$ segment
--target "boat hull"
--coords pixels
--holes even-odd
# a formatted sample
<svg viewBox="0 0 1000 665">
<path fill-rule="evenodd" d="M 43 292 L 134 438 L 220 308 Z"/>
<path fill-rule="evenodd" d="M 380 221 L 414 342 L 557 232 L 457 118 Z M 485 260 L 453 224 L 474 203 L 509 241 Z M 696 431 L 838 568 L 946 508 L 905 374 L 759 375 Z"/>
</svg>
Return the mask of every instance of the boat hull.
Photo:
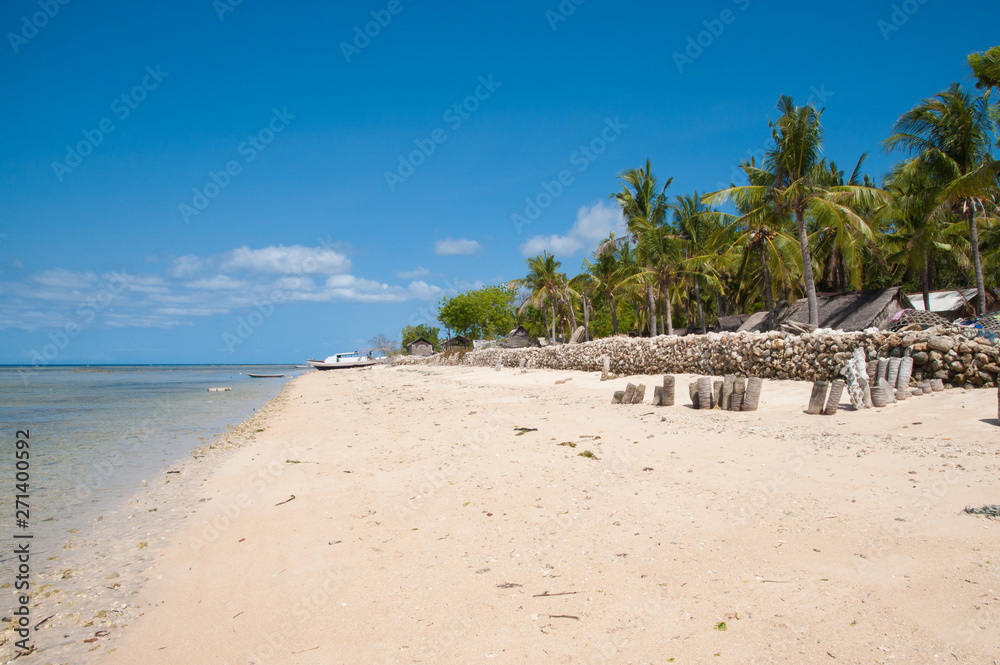
<svg viewBox="0 0 1000 665">
<path fill-rule="evenodd" d="M 327 370 L 348 369 L 364 367 L 368 367 L 377 364 L 377 360 L 366 360 L 353 361 L 334 363 L 328 363 L 316 360 L 310 360 L 309 365 L 318 370 Z"/>
</svg>

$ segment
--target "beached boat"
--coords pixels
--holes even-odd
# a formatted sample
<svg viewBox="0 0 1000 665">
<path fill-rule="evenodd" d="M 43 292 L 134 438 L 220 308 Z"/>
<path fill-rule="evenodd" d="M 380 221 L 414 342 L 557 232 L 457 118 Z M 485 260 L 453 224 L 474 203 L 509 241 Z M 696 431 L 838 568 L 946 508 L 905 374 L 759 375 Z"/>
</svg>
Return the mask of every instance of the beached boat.
<svg viewBox="0 0 1000 665">
<path fill-rule="evenodd" d="M 284 378 L 285 374 L 255 374 L 249 373 L 246 375 L 250 378 Z"/>
<path fill-rule="evenodd" d="M 313 359 L 308 361 L 309 365 L 319 370 L 347 369 L 372 366 L 382 361 L 378 358 L 374 358 L 371 354 L 365 355 L 357 351 L 351 352 L 339 353 L 328 357 L 322 361 Z"/>
</svg>

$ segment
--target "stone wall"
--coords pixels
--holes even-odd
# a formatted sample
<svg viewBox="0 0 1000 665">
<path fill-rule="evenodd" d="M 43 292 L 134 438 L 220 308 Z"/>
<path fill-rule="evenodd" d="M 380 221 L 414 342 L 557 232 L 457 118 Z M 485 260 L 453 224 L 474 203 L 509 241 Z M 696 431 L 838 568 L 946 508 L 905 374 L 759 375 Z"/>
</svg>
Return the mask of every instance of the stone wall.
<svg viewBox="0 0 1000 665">
<path fill-rule="evenodd" d="M 586 343 L 524 349 L 487 349 L 466 353 L 460 362 L 480 366 L 495 366 L 499 358 L 505 367 L 526 367 L 564 370 L 601 371 L 605 354 L 610 357 L 611 371 L 618 375 L 681 373 L 720 376 L 725 374 L 811 381 L 839 379 L 839 370 L 857 347 L 863 348 L 868 358 L 913 356 L 914 362 L 911 385 L 934 378 L 941 378 L 947 386 L 995 387 L 1000 369 L 1000 347 L 971 331 L 952 326 L 941 326 L 924 331 L 897 333 L 879 330 L 851 332 L 824 330 L 798 336 L 776 331 L 764 333 L 713 333 L 681 337 L 631 338 L 620 336 Z"/>
</svg>

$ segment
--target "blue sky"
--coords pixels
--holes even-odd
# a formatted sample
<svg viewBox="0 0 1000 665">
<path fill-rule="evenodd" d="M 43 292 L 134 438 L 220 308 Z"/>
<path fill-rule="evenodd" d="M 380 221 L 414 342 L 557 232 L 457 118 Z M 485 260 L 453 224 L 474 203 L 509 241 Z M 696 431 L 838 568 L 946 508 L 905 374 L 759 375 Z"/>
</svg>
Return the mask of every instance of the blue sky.
<svg viewBox="0 0 1000 665">
<path fill-rule="evenodd" d="M 289 362 L 362 346 L 375 332 L 395 336 L 403 325 L 432 320 L 436 302 L 449 292 L 523 276 L 525 255 L 551 249 L 570 273 L 619 220 L 607 202 L 619 172 L 651 160 L 658 176 L 674 178 L 670 194 L 709 191 L 729 183 L 739 160 L 762 152 L 768 142 L 767 120 L 782 93 L 823 106 L 828 156 L 849 170 L 862 152 L 872 152 L 866 171 L 880 177 L 893 160 L 879 148 L 897 115 L 956 80 L 967 82 L 966 55 L 999 43 L 1000 6 L 993 2 L 942 3 L 933 1 L 816 3 L 727 0 L 704 3 L 549 1 L 459 3 L 406 0 L 322 4 L 224 0 L 159 3 L 14 0 L 0 8 L 0 84 L 5 102 L 0 113 L 7 135 L 0 162 L 0 363 Z"/>
</svg>

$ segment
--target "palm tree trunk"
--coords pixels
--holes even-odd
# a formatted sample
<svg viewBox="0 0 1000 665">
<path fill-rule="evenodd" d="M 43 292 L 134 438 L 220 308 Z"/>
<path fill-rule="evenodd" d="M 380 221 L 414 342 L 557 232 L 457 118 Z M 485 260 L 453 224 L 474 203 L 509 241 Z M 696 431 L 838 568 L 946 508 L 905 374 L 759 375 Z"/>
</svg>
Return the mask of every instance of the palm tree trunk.
<svg viewBox="0 0 1000 665">
<path fill-rule="evenodd" d="M 581 293 L 581 302 L 583 310 L 585 333 L 585 341 L 591 341 L 590 328 L 589 305 L 589 299 Z"/>
<path fill-rule="evenodd" d="M 570 325 L 573 332 L 575 332 L 578 326 L 574 308 L 572 307 L 572 303 L 565 288 L 563 289 L 562 296 L 563 302 L 566 306 L 569 313 Z"/>
<path fill-rule="evenodd" d="M 654 337 L 657 335 L 656 314 L 656 306 L 654 292 L 652 284 L 647 284 L 647 297 L 649 309 L 649 318 L 648 325 L 650 337 Z"/>
<path fill-rule="evenodd" d="M 978 232 L 978 225 L 975 218 L 975 209 L 971 201 L 967 201 L 967 211 L 970 234 L 970 242 L 976 282 L 977 292 L 977 312 L 980 317 L 986 314 L 985 287 L 980 252 Z"/>
<path fill-rule="evenodd" d="M 612 325 L 613 331 L 613 335 L 616 336 L 618 335 L 618 320 L 616 308 L 616 304 L 614 296 L 612 293 L 608 293 L 607 297 L 608 299 L 611 316 Z"/>
<path fill-rule="evenodd" d="M 666 335 L 674 335 L 674 330 L 672 316 L 672 308 L 668 297 L 666 300 L 666 318 L 667 328 Z M 664 288 L 665 293 L 668 291 Z"/>
<path fill-rule="evenodd" d="M 795 213 L 798 235 L 803 263 L 803 276 L 809 311 L 809 324 L 818 327 L 819 323 L 818 314 L 818 304 L 810 251 L 804 213 L 801 207 L 797 207 Z"/>
<path fill-rule="evenodd" d="M 543 319 L 544 328 L 546 333 L 546 337 L 550 336 L 549 335 L 549 325 L 547 313 L 545 306 L 544 298 L 539 309 Z"/>
<path fill-rule="evenodd" d="M 549 299 L 552 317 L 552 324 L 551 337 L 553 346 L 556 342 L 556 329 L 557 321 L 554 298 L 550 295 Z"/>
<path fill-rule="evenodd" d="M 921 272 L 921 282 L 924 307 L 925 311 L 930 312 L 931 308 L 930 301 L 930 282 L 931 260 L 930 254 L 929 252 L 925 258 L 925 264 Z"/>
<path fill-rule="evenodd" d="M 771 279 L 766 259 L 766 254 L 763 241 L 758 246 L 762 269 L 764 299 L 768 314 L 767 326 L 769 330 L 773 330 L 775 326 L 774 306 Z"/>
<path fill-rule="evenodd" d="M 697 304 L 698 313 L 699 317 L 701 334 L 706 334 L 707 332 L 703 305 L 701 299 L 700 286 L 696 279 L 694 285 L 695 297 Z"/>
<path fill-rule="evenodd" d="M 665 297 L 666 313 L 666 329 L 665 334 L 670 335 L 675 335 L 674 330 L 672 316 L 672 309 L 669 297 L 668 283 L 665 280 L 661 285 L 661 287 Z"/>
</svg>

